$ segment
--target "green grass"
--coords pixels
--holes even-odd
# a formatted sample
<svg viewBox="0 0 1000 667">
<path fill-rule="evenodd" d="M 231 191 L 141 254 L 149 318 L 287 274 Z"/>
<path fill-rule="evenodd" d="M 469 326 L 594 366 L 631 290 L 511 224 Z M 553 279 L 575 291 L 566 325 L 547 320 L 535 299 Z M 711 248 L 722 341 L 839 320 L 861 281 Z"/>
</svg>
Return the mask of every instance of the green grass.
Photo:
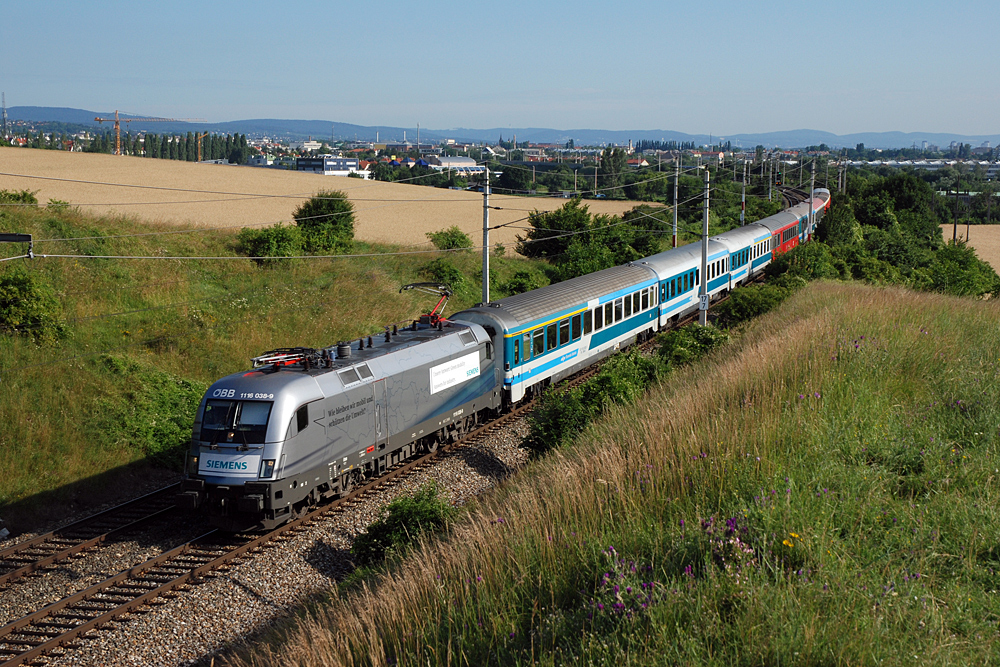
<svg viewBox="0 0 1000 667">
<path fill-rule="evenodd" d="M 408 320 L 434 306 L 432 297 L 397 293 L 402 284 L 431 279 L 434 254 L 327 260 L 292 260 L 273 267 L 259 267 L 249 260 L 119 260 L 91 258 L 95 255 L 236 256 L 236 232 L 204 231 L 189 234 L 133 235 L 175 230 L 124 218 L 88 216 L 77 211 L 28 207 L 0 210 L 0 231 L 33 234 L 36 254 L 86 255 L 91 257 L 18 259 L 0 264 L 0 281 L 22 269 L 54 296 L 54 305 L 39 302 L 65 324 L 64 336 L 39 340 L 29 335 L 0 334 L 0 471 L 0 514 L 14 531 L 62 514 L 64 502 L 100 502 L 124 490 L 119 480 L 143 475 L 149 467 L 172 467 L 190 435 L 190 424 L 204 388 L 219 377 L 249 367 L 251 357 L 276 347 L 325 345 L 382 331 L 383 325 Z M 461 279 L 447 314 L 479 301 L 480 255 L 462 252 L 446 254 L 447 263 Z M 521 270 L 541 275 L 534 263 L 518 258 L 493 258 L 494 283 L 502 285 Z M 355 252 L 389 252 L 396 248 L 356 243 Z M 6 257 L 24 251 L 17 246 L 2 244 Z"/>
<path fill-rule="evenodd" d="M 574 444 L 541 460 L 450 528 L 450 540 L 428 540 L 417 554 L 365 589 L 334 592 L 327 606 L 310 610 L 253 652 L 232 658 L 233 664 L 684 665 L 961 665 L 998 663 L 1000 563 L 997 469 L 1000 465 L 1000 310 L 996 303 L 854 285 L 816 283 L 801 291 L 705 360 L 678 372 L 639 404 L 613 409 Z"/>
</svg>

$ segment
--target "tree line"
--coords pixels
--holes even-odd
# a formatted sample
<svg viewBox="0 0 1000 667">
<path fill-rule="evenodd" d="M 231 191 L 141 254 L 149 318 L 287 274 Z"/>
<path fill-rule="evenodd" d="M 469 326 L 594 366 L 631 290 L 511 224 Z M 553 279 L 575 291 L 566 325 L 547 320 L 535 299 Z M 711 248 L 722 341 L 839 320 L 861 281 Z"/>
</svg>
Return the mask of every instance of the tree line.
<svg viewBox="0 0 1000 667">
<path fill-rule="evenodd" d="M 128 132 L 122 135 L 121 146 L 122 154 L 164 159 L 180 160 L 194 162 L 198 160 L 198 141 L 194 132 L 178 135 L 147 133 L 143 137 Z M 245 133 L 231 135 L 209 134 L 201 139 L 202 149 L 202 160 L 214 160 L 225 159 L 234 164 L 245 164 L 250 156 L 251 152 Z M 96 153 L 114 153 L 114 132 L 104 132 L 92 139 L 85 151 Z"/>
</svg>

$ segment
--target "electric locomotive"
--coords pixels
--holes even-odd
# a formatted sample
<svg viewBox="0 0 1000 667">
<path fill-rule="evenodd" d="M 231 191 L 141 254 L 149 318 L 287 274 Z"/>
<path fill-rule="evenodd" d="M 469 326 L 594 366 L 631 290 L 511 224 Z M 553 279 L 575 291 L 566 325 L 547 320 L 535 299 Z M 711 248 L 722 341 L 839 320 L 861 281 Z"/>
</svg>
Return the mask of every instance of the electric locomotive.
<svg viewBox="0 0 1000 667">
<path fill-rule="evenodd" d="M 378 475 L 414 454 L 436 450 L 438 444 L 460 437 L 484 417 L 501 408 L 500 367 L 491 338 L 478 324 L 444 320 L 431 313 L 403 328 L 386 329 L 385 335 L 322 349 L 291 348 L 275 350 L 253 359 L 253 369 L 224 377 L 209 387 L 197 411 L 182 489 L 175 500 L 180 507 L 204 511 L 213 525 L 231 531 L 270 529 L 295 517 L 319 501 L 348 493 L 355 484 Z"/>
</svg>

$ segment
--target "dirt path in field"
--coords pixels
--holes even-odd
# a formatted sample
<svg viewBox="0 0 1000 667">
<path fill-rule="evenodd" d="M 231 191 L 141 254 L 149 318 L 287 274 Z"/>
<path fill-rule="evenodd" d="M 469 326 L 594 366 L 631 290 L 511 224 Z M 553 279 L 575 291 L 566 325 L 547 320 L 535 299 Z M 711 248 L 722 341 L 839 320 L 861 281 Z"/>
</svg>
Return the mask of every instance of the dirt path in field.
<svg viewBox="0 0 1000 667">
<path fill-rule="evenodd" d="M 1000 274 L 1000 225 L 971 225 L 967 227 L 959 224 L 957 231 L 957 237 L 968 242 L 975 250 L 979 258 L 988 263 Z M 954 227 L 949 224 L 941 226 L 944 240 L 949 241 L 953 238 Z"/>
<path fill-rule="evenodd" d="M 412 185 L 359 180 L 274 169 L 203 164 L 125 156 L 77 153 L 19 148 L 0 148 L 0 189 L 35 191 L 41 205 L 52 199 L 65 201 L 86 211 L 129 216 L 172 225 L 198 227 L 224 227 L 263 226 L 291 219 L 292 210 L 319 189 L 337 189 L 346 192 L 356 208 L 356 237 L 362 240 L 409 245 L 427 245 L 426 232 L 438 231 L 456 224 L 479 245 L 482 239 L 483 203 L 482 194 Z M 513 244 L 522 222 L 532 210 L 554 210 L 567 202 L 563 199 L 515 197 L 494 194 L 489 203 L 502 209 L 490 211 L 490 227 L 503 224 L 511 225 L 491 232 L 490 243 Z M 638 202 L 612 201 L 587 201 L 592 213 L 619 214 L 632 208 Z"/>
</svg>

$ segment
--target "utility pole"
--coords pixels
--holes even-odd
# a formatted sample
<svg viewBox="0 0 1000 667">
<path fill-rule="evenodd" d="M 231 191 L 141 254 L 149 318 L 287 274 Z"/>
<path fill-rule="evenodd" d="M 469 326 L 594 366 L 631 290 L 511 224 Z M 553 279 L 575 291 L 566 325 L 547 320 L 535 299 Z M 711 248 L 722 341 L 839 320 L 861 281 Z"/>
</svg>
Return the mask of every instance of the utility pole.
<svg viewBox="0 0 1000 667">
<path fill-rule="evenodd" d="M 701 264 L 699 280 L 699 324 L 703 326 L 707 326 L 707 320 L 708 304 L 709 298 L 707 288 L 707 264 L 709 217 L 710 173 L 708 169 L 705 169 L 704 184 L 704 203 L 703 224 L 701 244 Z"/>
<path fill-rule="evenodd" d="M 956 183 L 955 192 L 954 221 L 953 219 L 953 243 L 957 241 L 957 226 L 959 207 L 959 192 L 960 176 Z"/>
<path fill-rule="evenodd" d="M 576 196 L 577 190 L 577 182 L 578 170 L 574 168 L 574 196 Z"/>
<path fill-rule="evenodd" d="M 807 238 L 811 238 L 813 233 L 813 227 L 815 221 L 813 199 L 813 194 L 815 187 L 815 172 L 816 168 L 815 161 L 813 161 L 811 167 L 811 178 L 809 194 L 809 199 L 808 234 Z"/>
<path fill-rule="evenodd" d="M 595 165 L 594 170 L 594 193 L 596 197 L 598 186 L 598 167 L 599 166 Z"/>
<path fill-rule="evenodd" d="M 768 202 L 772 201 L 773 170 L 773 157 L 768 158 Z"/>
<path fill-rule="evenodd" d="M 741 228 L 745 223 L 746 194 L 746 162 L 744 162 L 742 189 L 741 201 L 740 224 Z"/>
<path fill-rule="evenodd" d="M 680 156 L 678 155 L 675 159 L 674 197 L 673 214 L 673 224 L 672 247 L 677 248 L 678 220 L 678 191 L 680 167 Z"/>
<path fill-rule="evenodd" d="M 486 167 L 486 179 L 484 189 L 483 230 L 483 257 L 482 280 L 482 300 L 483 304 L 488 304 L 490 300 L 489 283 L 489 196 L 490 192 L 489 175 L 489 165 L 487 162 Z"/>
</svg>

